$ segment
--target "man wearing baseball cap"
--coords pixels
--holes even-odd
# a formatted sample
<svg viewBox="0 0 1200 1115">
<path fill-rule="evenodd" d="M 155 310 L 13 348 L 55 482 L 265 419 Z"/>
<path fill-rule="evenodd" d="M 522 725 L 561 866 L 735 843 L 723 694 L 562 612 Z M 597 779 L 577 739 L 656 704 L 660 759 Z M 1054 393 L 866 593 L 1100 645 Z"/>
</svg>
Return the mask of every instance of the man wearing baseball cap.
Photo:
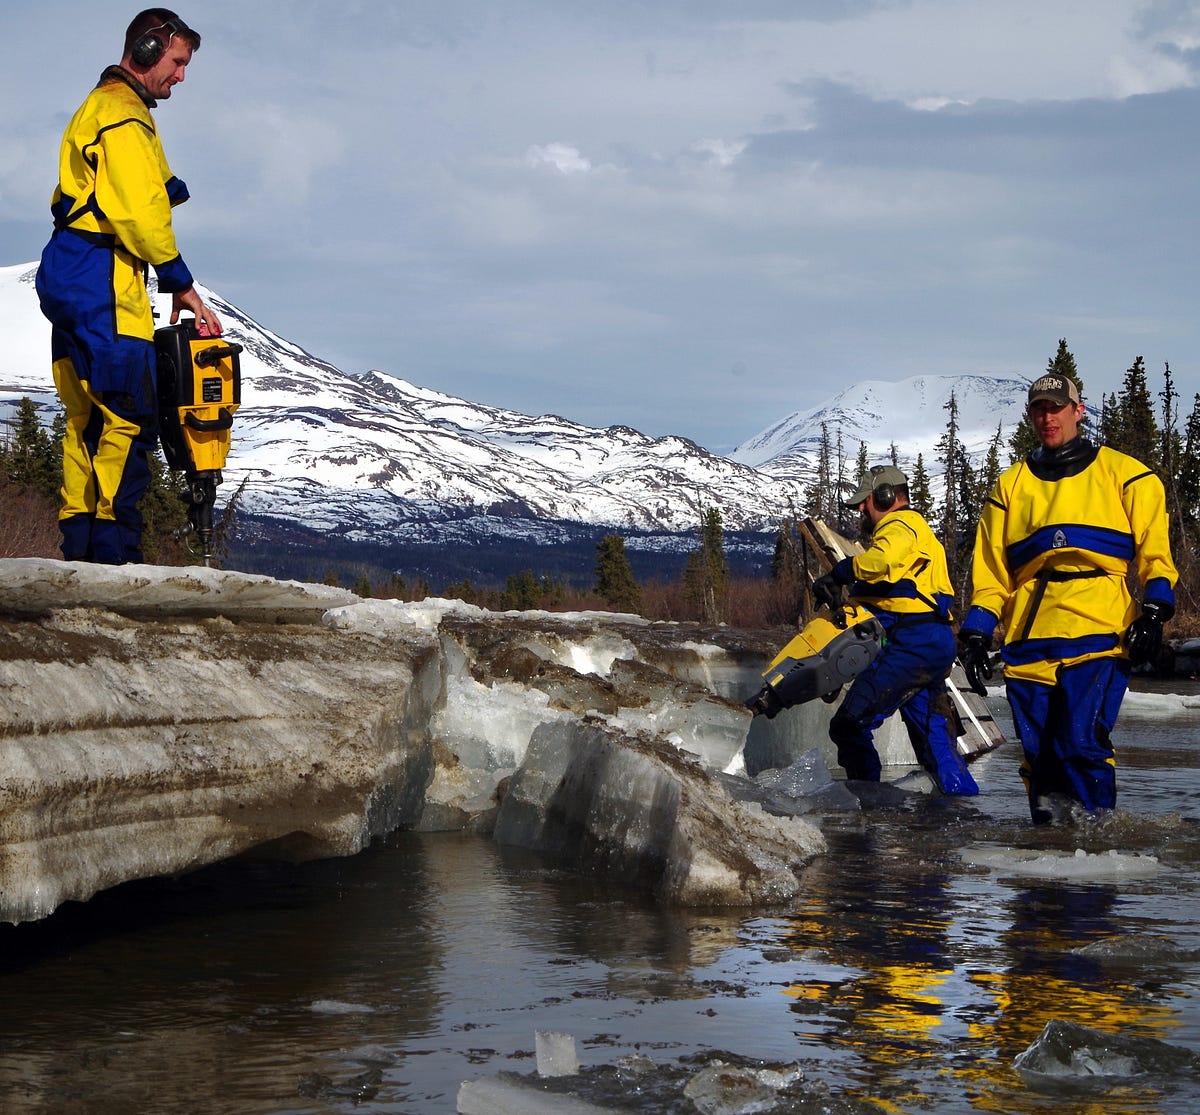
<svg viewBox="0 0 1200 1115">
<path fill-rule="evenodd" d="M 863 553 L 841 560 L 830 573 L 814 582 L 814 598 L 837 611 L 843 586 L 848 586 L 851 601 L 871 612 L 883 626 L 886 637 L 882 651 L 851 683 L 830 723 L 829 734 L 848 779 L 879 782 L 882 767 L 873 740 L 873 732 L 898 709 L 918 760 L 944 794 L 977 795 L 978 787 L 963 760 L 950 727 L 952 714 L 945 682 L 955 657 L 955 641 L 949 618 L 953 594 L 945 552 L 923 517 L 909 506 L 908 477 L 894 465 L 873 466 L 844 504 L 859 511 L 869 544 Z"/>
<path fill-rule="evenodd" d="M 1024 753 L 1021 771 L 1035 825 L 1116 808 L 1115 754 L 1110 738 L 1128 683 L 1131 665 L 1153 660 L 1161 647 L 1163 624 L 1173 616 L 1176 572 L 1170 552 L 1164 486 L 1144 464 L 1111 448 L 1095 446 L 1079 431 L 1085 412 L 1076 382 L 1067 376 L 1049 371 L 1030 386 L 1027 415 L 1041 445 L 1029 457 L 1004 471 L 984 504 L 974 547 L 972 604 L 959 633 L 962 660 L 972 686 L 982 694 L 991 671 L 989 651 L 996 627 L 1003 628 L 1002 654 L 1007 696 Z M 1140 607 L 1127 588 L 1127 572 L 1132 565 L 1143 587 Z"/>
</svg>

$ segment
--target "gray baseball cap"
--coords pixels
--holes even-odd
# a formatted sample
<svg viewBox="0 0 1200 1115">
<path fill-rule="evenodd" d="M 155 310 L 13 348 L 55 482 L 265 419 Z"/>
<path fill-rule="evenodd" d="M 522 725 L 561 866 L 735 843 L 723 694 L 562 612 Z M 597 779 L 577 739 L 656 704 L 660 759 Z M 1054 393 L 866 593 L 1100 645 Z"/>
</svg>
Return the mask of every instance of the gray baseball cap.
<svg viewBox="0 0 1200 1115">
<path fill-rule="evenodd" d="M 874 490 L 882 485 L 889 485 L 895 487 L 908 484 L 908 478 L 903 472 L 894 466 L 886 465 L 878 465 L 872 467 L 868 473 L 861 479 L 855 492 L 843 501 L 846 507 L 856 507 L 864 501 Z"/>
</svg>

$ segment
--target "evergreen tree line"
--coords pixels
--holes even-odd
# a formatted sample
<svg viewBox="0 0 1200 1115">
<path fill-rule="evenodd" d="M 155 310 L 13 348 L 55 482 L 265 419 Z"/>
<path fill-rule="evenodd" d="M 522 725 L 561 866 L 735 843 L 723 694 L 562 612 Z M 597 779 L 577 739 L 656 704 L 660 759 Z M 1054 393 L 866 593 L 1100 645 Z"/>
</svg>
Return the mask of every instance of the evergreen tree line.
<svg viewBox="0 0 1200 1115">
<path fill-rule="evenodd" d="M 598 607 L 660 619 L 761 626 L 793 623 L 808 614 L 808 580 L 820 572 L 800 541 L 796 523 L 803 516 L 821 519 L 851 540 L 859 536 L 858 516 L 841 502 L 878 457 L 861 441 L 850 461 L 840 432 L 822 424 L 815 478 L 800 515 L 793 511 L 778 528 L 769 579 L 730 578 L 720 508 L 702 508 L 694 547 L 678 582 L 637 582 L 620 534 L 609 534 L 599 541 L 591 590 L 574 589 L 557 578 L 528 569 L 509 577 L 503 588 L 480 587 L 468 581 L 447 585 L 440 594 L 494 610 L 526 609 L 567 610 Z M 1089 411 L 1082 429 L 1093 441 L 1132 455 L 1157 472 L 1167 491 L 1173 551 L 1181 575 L 1177 592 L 1182 620 L 1195 622 L 1199 572 L 1195 557 L 1200 537 L 1200 393 L 1195 394 L 1185 418 L 1170 366 L 1165 364 L 1160 391 L 1153 393 L 1140 355 L 1126 371 L 1122 387 Z M 973 460 L 962 440 L 957 399 L 953 393 L 945 404 L 946 424 L 927 464 L 923 451 L 907 469 L 911 505 L 930 522 L 945 548 L 962 615 L 969 596 L 970 565 L 976 527 L 983 503 L 1004 468 L 1038 448 L 1037 436 L 1025 418 L 1008 432 L 999 423 L 981 460 Z M 13 520 L 17 497 L 36 498 L 52 523 L 60 483 L 62 415 L 57 414 L 49 432 L 40 425 L 35 405 L 25 398 L 0 443 L 0 523 Z M 146 559 L 164 564 L 186 564 L 193 560 L 179 540 L 186 523 L 182 477 L 155 459 L 151 487 L 142 506 L 147 519 Z M 417 600 L 434 594 L 424 578 L 410 584 L 398 570 L 384 583 L 373 583 L 363 571 L 329 571 L 326 584 L 347 583 L 357 595 Z M 1064 338 L 1045 370 L 1073 379 L 1086 402 L 1084 384 Z M 228 540 L 236 519 L 236 495 L 217 532 Z M 894 441 L 881 459 L 902 468 Z M 941 499 L 934 499 L 930 470 L 942 477 Z M 4 535 L 0 530 L 0 556 L 9 556 Z"/>
</svg>

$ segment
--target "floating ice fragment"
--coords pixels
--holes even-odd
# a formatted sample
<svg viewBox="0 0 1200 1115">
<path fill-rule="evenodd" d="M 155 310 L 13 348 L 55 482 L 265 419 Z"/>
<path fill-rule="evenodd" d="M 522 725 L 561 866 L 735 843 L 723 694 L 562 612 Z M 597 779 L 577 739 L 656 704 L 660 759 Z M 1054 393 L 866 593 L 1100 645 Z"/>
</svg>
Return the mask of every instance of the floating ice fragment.
<svg viewBox="0 0 1200 1115">
<path fill-rule="evenodd" d="M 1051 1019 L 1033 1044 L 1014 1059 L 1013 1066 L 1030 1086 L 1045 1091 L 1102 1091 L 1128 1081 L 1131 1076 L 1148 1074 L 1167 1075 L 1195 1069 L 1200 1058 L 1190 1051 L 1155 1039 L 1104 1033 L 1069 1021 Z"/>
<path fill-rule="evenodd" d="M 961 852 L 962 861 L 973 866 L 985 867 L 1010 874 L 1040 878 L 1086 881 L 1106 881 L 1151 877 L 1162 869 L 1157 857 L 1111 851 L 1091 854 L 1080 848 L 1072 851 L 999 848 L 968 848 Z"/>
<path fill-rule="evenodd" d="M 1118 964 L 1136 964 L 1183 963 L 1195 960 L 1200 954 L 1196 949 L 1186 947 L 1171 939 L 1160 935 L 1121 934 L 1100 939 L 1072 950 L 1075 954 Z"/>
<path fill-rule="evenodd" d="M 684 1093 L 703 1115 L 746 1115 L 773 1110 L 778 1100 L 777 1094 L 782 1088 L 803 1079 L 803 1072 L 794 1068 L 783 1071 L 738 1066 L 715 1060 L 694 1076 L 685 1087 Z"/>
<path fill-rule="evenodd" d="M 580 1068 L 574 1037 L 568 1034 L 538 1030 L 535 1034 L 536 1062 L 539 1076 L 548 1077 L 570 1076 L 578 1073 Z"/>
<path fill-rule="evenodd" d="M 324 1014 L 337 1014 L 342 1015 L 360 1013 L 373 1013 L 374 1008 L 366 1004 L 326 999 L 312 1001 L 309 1008 L 313 1013 Z"/>
</svg>

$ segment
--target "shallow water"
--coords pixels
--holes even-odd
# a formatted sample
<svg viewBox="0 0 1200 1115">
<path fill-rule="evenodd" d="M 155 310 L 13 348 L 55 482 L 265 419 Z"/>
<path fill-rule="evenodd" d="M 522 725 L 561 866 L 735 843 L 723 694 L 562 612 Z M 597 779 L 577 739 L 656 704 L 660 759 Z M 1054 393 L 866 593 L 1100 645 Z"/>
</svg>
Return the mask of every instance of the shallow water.
<svg viewBox="0 0 1200 1115">
<path fill-rule="evenodd" d="M 1012 743 L 973 764 L 984 794 L 969 803 L 910 796 L 900 805 L 819 819 L 831 850 L 805 872 L 805 898 L 792 909 L 765 912 L 667 911 L 554 870 L 535 858 L 503 852 L 479 836 L 403 834 L 353 859 L 291 868 L 233 864 L 176 881 L 130 884 L 33 926 L 0 927 L 0 1112 L 117 1113 L 453 1112 L 459 1083 L 505 1071 L 533 1075 L 536 1030 L 574 1034 L 585 1074 L 572 1084 L 591 1097 L 642 1111 L 697 1111 L 681 1088 L 710 1058 L 800 1067 L 806 1088 L 780 1098 L 779 1111 L 1190 1113 L 1200 1110 L 1200 1076 L 1191 1068 L 1092 1079 L 1090 1092 L 1021 1077 L 1012 1064 L 1052 1019 L 1200 1051 L 1200 710 L 1169 716 L 1151 702 L 1131 701 L 1118 727 L 1120 811 L 1102 823 L 1034 830 L 1029 824 Z M 1022 857 L 1070 860 L 1066 870 L 1109 874 L 1086 882 L 1018 875 Z M 964 863 L 963 851 L 999 867 Z M 1121 865 L 1150 872 L 1130 878 Z"/>
</svg>

